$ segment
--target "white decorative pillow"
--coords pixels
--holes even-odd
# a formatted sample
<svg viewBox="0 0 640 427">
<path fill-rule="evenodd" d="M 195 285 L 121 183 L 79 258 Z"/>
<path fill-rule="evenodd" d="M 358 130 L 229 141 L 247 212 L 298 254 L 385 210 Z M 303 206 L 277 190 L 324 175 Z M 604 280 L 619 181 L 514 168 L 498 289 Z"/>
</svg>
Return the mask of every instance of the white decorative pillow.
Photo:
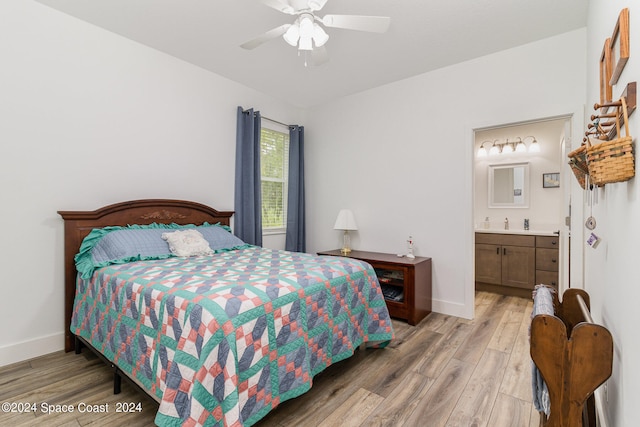
<svg viewBox="0 0 640 427">
<path fill-rule="evenodd" d="M 162 234 L 162 239 L 166 240 L 172 253 L 177 256 L 184 257 L 203 255 L 209 255 L 214 253 L 201 233 L 194 229 L 187 229 Z"/>
</svg>

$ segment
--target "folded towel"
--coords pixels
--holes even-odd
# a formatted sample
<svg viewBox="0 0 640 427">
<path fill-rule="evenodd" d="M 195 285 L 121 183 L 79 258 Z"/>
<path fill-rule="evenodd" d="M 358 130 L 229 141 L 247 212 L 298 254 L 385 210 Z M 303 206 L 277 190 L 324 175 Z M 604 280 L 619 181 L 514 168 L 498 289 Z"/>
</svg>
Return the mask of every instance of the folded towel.
<svg viewBox="0 0 640 427">
<path fill-rule="evenodd" d="M 542 376 L 534 362 L 532 360 L 532 379 L 533 401 L 534 407 L 540 412 L 544 412 L 548 418 L 550 412 L 550 402 L 548 388 L 542 377 Z M 553 297 L 554 289 L 544 285 L 537 285 L 533 292 L 533 297 L 534 301 L 532 315 L 532 320 L 535 315 L 541 314 L 554 315 Z"/>
</svg>

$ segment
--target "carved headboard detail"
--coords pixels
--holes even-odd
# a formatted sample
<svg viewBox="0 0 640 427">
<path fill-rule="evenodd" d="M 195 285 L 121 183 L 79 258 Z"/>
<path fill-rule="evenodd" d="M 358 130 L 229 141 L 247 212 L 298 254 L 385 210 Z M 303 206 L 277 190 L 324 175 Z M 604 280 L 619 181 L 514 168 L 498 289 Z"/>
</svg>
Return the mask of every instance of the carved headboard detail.
<svg viewBox="0 0 640 427">
<path fill-rule="evenodd" d="M 186 216 L 176 212 L 172 212 L 167 210 L 163 210 L 161 211 L 157 211 L 147 214 L 141 216 L 142 219 L 164 220 L 168 220 L 181 219 L 186 218 Z"/>
</svg>

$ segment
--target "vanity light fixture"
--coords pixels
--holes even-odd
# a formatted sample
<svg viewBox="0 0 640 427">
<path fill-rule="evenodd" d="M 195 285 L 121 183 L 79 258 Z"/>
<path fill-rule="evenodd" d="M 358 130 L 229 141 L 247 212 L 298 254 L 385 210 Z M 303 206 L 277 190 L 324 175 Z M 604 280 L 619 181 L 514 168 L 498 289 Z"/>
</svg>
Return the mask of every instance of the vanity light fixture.
<svg viewBox="0 0 640 427">
<path fill-rule="evenodd" d="M 533 140 L 531 144 L 529 146 L 529 152 L 540 152 L 540 146 L 535 137 L 533 136 L 528 136 L 523 139 L 525 140 L 528 138 L 532 138 Z"/>
<path fill-rule="evenodd" d="M 510 153 L 514 152 L 513 143 L 508 141 L 508 138 L 506 142 L 502 147 L 501 153 L 507 154 Z"/>
<path fill-rule="evenodd" d="M 534 136 L 528 136 L 524 138 L 516 137 L 512 142 L 508 139 L 504 142 L 500 142 L 496 138 L 493 142 L 488 140 L 483 142 L 477 152 L 477 157 L 486 157 L 487 155 L 492 156 L 502 154 L 507 154 L 515 152 L 518 153 L 523 153 L 530 152 L 535 153 L 540 152 L 540 146 Z M 528 148 L 525 142 L 528 137 L 533 139 Z M 485 146 L 488 142 L 492 144 L 488 152 Z"/>
<path fill-rule="evenodd" d="M 527 152 L 527 148 L 526 146 L 520 137 L 517 137 L 518 141 L 516 144 L 515 149 L 516 152 Z"/>
<path fill-rule="evenodd" d="M 487 150 L 484 146 L 484 144 L 489 143 L 491 143 L 491 141 L 487 141 L 489 140 L 482 142 L 479 149 L 478 148 L 477 157 L 485 157 L 488 155 Z"/>
<path fill-rule="evenodd" d="M 498 140 L 494 140 L 493 144 L 490 150 L 489 151 L 489 155 L 491 156 L 501 154 L 502 150 L 502 148 L 500 144 L 496 144 L 496 141 L 498 141 Z"/>
</svg>

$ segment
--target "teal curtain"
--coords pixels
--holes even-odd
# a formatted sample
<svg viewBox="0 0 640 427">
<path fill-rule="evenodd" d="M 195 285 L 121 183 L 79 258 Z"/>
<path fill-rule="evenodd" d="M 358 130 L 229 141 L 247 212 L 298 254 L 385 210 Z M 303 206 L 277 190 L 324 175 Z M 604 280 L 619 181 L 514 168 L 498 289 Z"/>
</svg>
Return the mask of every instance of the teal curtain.
<svg viewBox="0 0 640 427">
<path fill-rule="evenodd" d="M 290 126 L 289 165 L 287 215 L 287 220 L 285 249 L 289 251 L 306 252 L 305 196 L 304 173 L 304 126 Z"/>
<path fill-rule="evenodd" d="M 237 114 L 236 158 L 235 169 L 235 199 L 234 234 L 246 243 L 258 246 L 262 245 L 261 189 L 260 148 L 261 120 L 260 112 L 252 109 L 244 110 L 238 106 Z"/>
</svg>

